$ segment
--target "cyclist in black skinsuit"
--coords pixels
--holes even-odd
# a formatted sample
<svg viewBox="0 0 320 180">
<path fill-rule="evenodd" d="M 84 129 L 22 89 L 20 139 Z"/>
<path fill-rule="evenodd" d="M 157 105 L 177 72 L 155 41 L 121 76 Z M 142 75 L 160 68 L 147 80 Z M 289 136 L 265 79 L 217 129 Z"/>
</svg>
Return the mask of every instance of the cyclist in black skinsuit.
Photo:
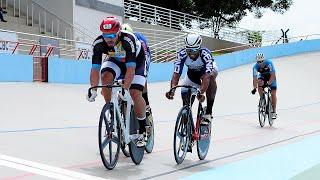
<svg viewBox="0 0 320 180">
<path fill-rule="evenodd" d="M 145 55 L 140 42 L 133 33 L 125 31 L 121 31 L 121 24 L 117 18 L 110 16 L 103 20 L 100 26 L 100 30 L 102 31 L 102 35 L 98 36 L 93 44 L 92 67 L 90 77 L 90 82 L 91 86 L 97 86 L 99 83 L 99 77 L 101 73 L 101 79 L 102 85 L 110 84 L 121 76 L 124 76 L 124 87 L 126 91 L 130 91 L 130 94 L 134 102 L 134 109 L 140 126 L 139 133 L 144 135 L 146 131 L 145 127 L 146 123 L 146 105 L 142 95 L 146 80 L 145 59 Z M 111 93 L 110 89 L 102 88 L 102 94 L 106 102 L 109 102 L 111 98 Z M 97 94 L 96 89 L 89 98 L 89 96 L 87 96 L 88 101 L 93 102 Z M 140 139 L 137 144 L 137 146 L 144 146 L 145 143 L 144 139 Z M 102 54 L 106 54 L 109 58 L 102 62 Z"/>
</svg>

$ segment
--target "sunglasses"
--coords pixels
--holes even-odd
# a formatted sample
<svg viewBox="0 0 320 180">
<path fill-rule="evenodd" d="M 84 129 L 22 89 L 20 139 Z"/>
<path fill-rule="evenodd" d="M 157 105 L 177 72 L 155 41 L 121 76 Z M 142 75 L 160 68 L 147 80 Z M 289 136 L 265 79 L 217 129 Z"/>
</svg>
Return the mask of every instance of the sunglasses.
<svg viewBox="0 0 320 180">
<path fill-rule="evenodd" d="M 108 34 L 104 33 L 102 35 L 104 38 L 113 39 L 117 37 L 117 33 Z"/>
<path fill-rule="evenodd" d="M 197 54 L 199 51 L 199 49 L 191 48 L 187 48 L 186 51 L 188 54 Z"/>
<path fill-rule="evenodd" d="M 264 62 L 262 61 L 257 61 L 258 64 L 259 62 L 259 64 Z"/>
</svg>

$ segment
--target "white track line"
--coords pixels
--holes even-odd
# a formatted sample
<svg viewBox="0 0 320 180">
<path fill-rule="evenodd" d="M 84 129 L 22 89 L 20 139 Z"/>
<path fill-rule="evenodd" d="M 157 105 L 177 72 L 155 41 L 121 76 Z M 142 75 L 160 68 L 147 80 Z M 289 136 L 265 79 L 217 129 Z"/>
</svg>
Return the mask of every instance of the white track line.
<svg viewBox="0 0 320 180">
<path fill-rule="evenodd" d="M 87 179 L 94 180 L 106 180 L 106 179 L 81 173 L 76 172 L 60 168 L 47 165 L 39 163 L 12 157 L 6 155 L 0 154 L 0 166 L 4 166 L 17 169 L 28 172 L 48 177 L 57 179 L 72 180 L 80 179 L 87 180 Z"/>
</svg>

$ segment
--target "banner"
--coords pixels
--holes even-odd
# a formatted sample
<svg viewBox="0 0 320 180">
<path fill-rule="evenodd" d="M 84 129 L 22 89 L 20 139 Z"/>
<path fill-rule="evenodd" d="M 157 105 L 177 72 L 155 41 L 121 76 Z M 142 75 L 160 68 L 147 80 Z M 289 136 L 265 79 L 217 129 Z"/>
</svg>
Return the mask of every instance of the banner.
<svg viewBox="0 0 320 180">
<path fill-rule="evenodd" d="M 0 32 L 0 53 L 9 53 L 11 54 L 15 48 L 17 44 L 16 42 L 18 41 L 18 37 L 16 33 L 2 32 Z M 15 54 L 18 54 L 16 49 Z M 9 41 L 11 42 L 8 42 Z"/>
<path fill-rule="evenodd" d="M 47 37 L 41 37 L 40 40 L 40 46 L 41 44 L 40 51 L 40 56 L 45 56 L 48 50 L 49 46 L 59 47 L 59 41 L 55 39 L 45 38 Z M 56 57 L 60 57 L 60 49 L 58 48 L 53 48 L 53 52 L 52 50 L 51 55 Z"/>
<path fill-rule="evenodd" d="M 92 45 L 87 43 L 84 43 L 76 42 L 75 46 L 76 50 L 77 59 L 82 60 L 90 60 L 92 57 Z"/>
</svg>

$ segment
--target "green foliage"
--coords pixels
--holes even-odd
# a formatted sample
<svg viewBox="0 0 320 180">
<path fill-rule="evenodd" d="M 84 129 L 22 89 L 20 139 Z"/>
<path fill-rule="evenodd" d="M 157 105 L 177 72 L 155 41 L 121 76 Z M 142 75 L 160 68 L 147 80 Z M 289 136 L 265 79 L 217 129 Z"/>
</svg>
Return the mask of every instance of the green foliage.
<svg viewBox="0 0 320 180">
<path fill-rule="evenodd" d="M 262 39 L 262 35 L 260 31 L 248 31 L 246 32 L 249 43 L 256 47 L 260 47 L 261 45 Z"/>
</svg>

